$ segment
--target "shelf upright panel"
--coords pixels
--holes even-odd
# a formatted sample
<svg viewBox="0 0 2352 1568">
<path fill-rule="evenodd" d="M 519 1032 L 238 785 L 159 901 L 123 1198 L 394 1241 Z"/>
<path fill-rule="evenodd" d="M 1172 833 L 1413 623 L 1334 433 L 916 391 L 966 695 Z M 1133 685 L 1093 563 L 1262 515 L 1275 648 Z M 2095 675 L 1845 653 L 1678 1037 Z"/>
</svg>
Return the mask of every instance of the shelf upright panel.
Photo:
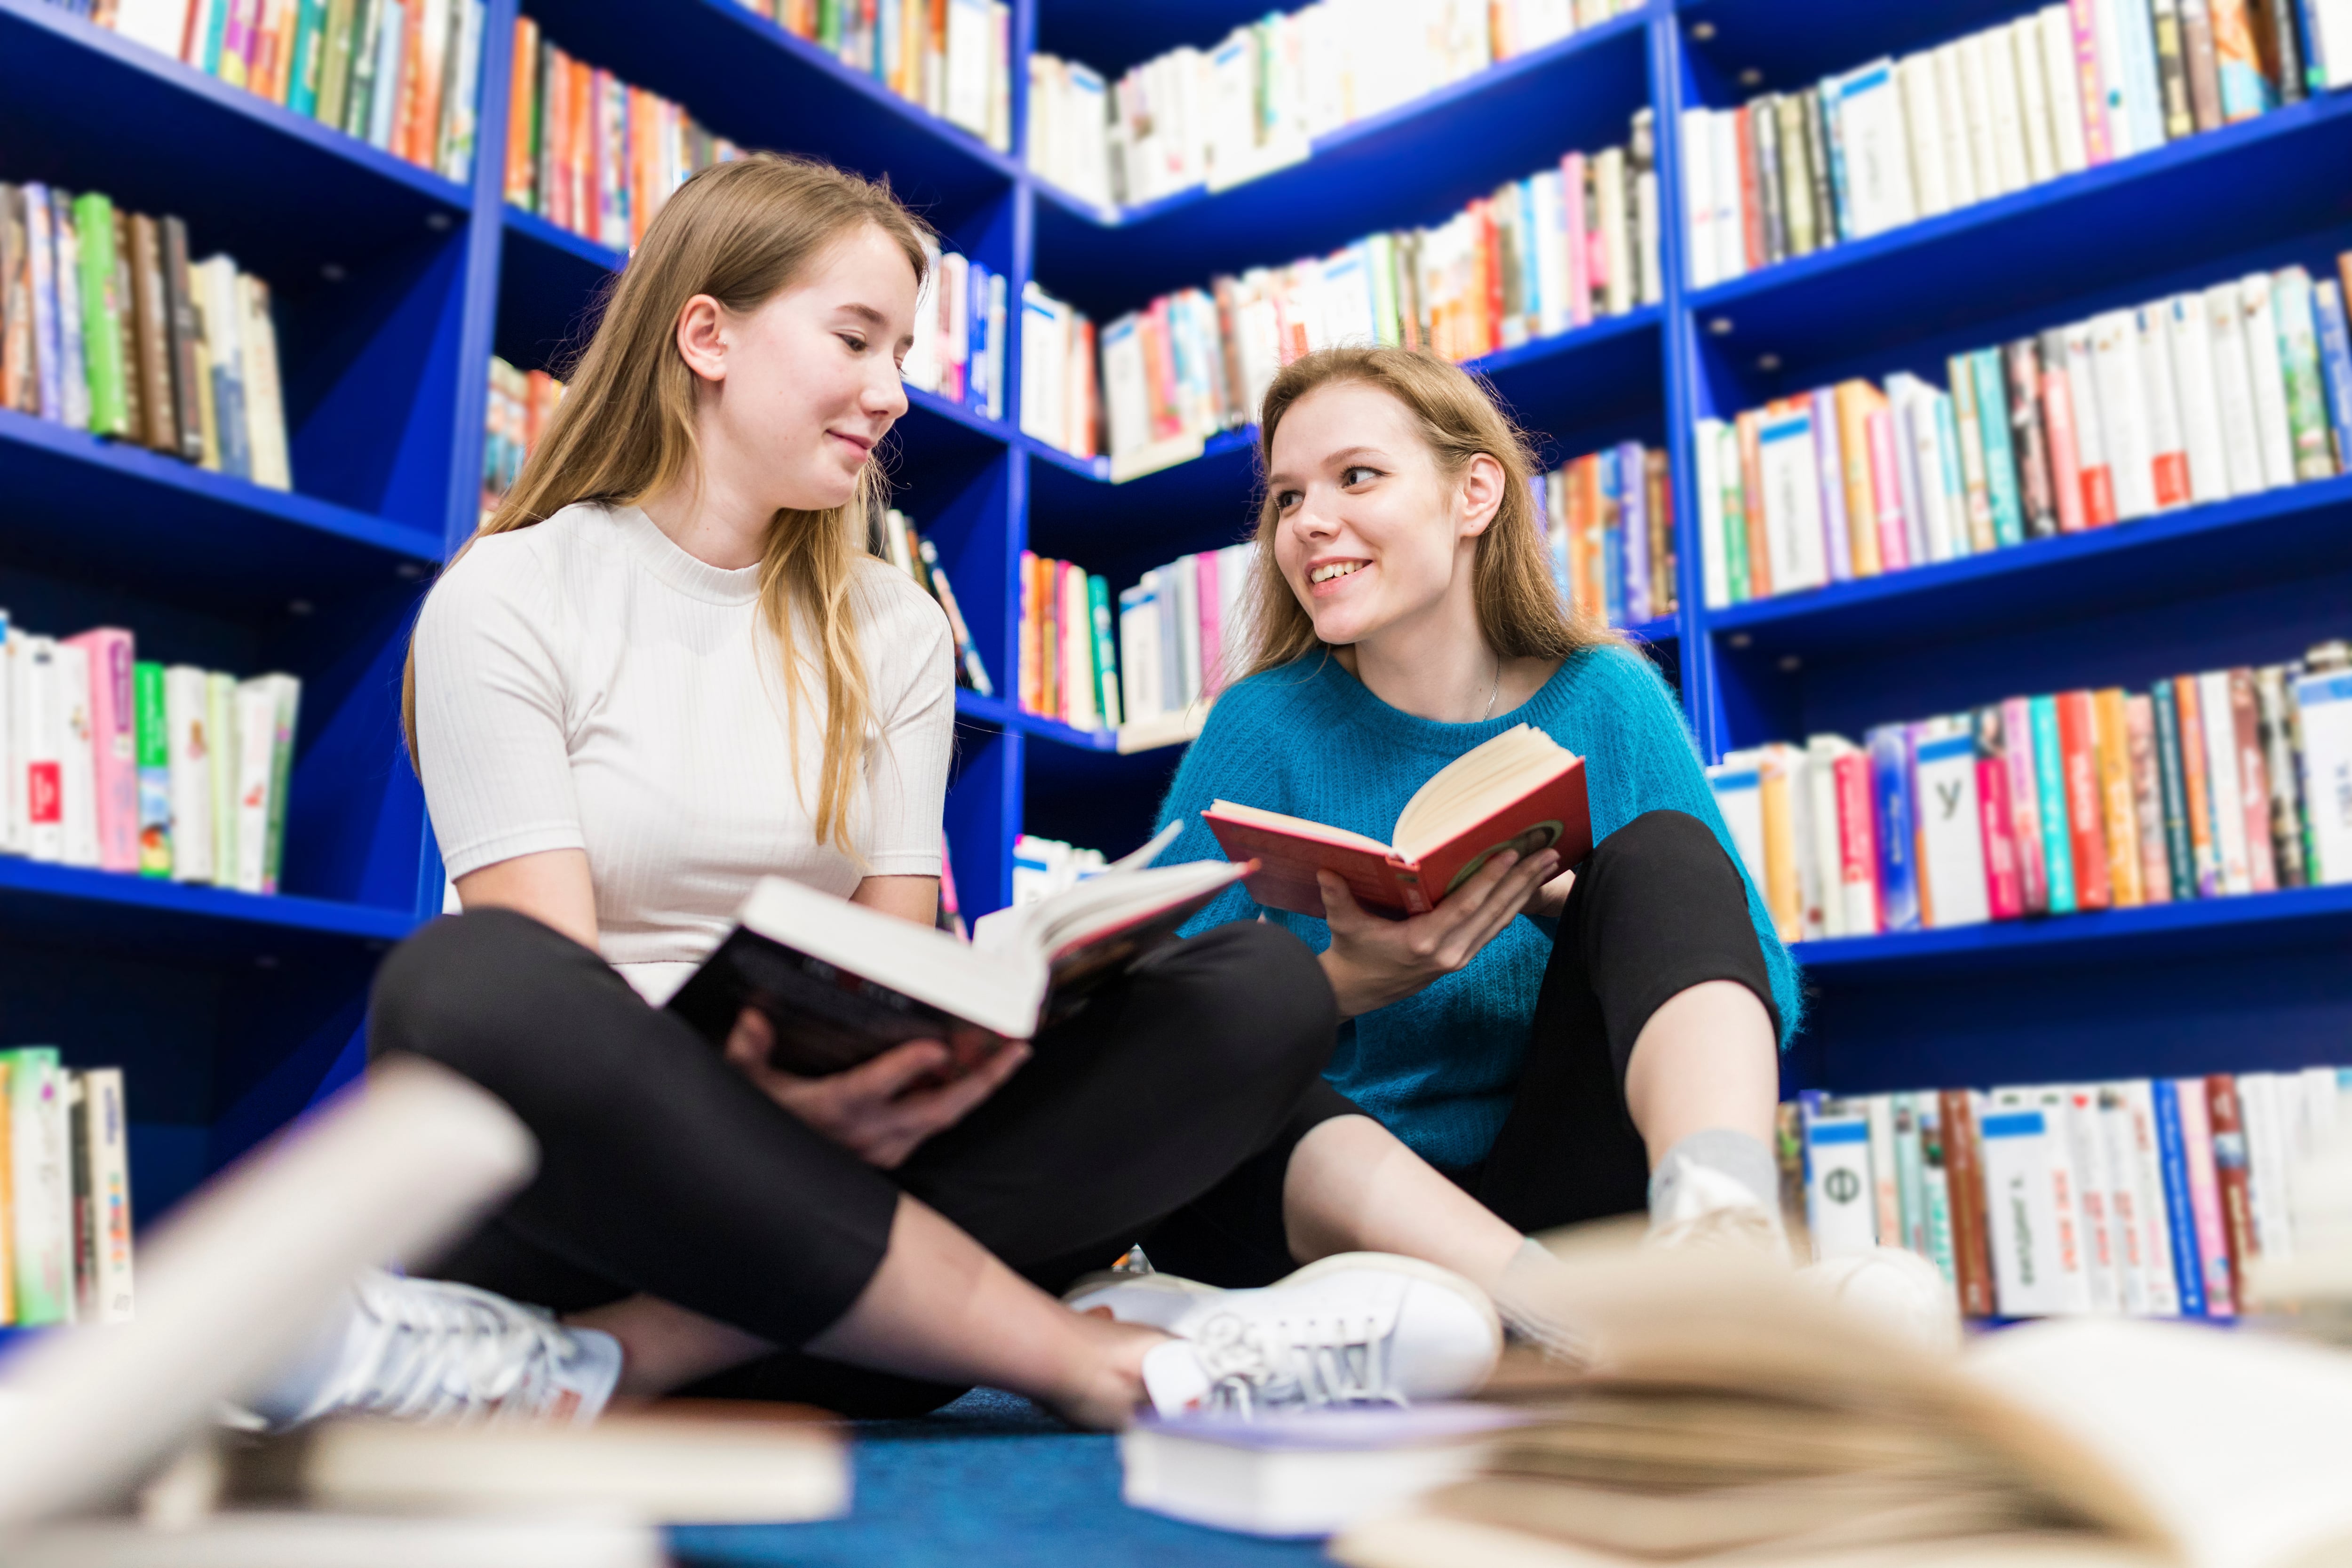
<svg viewBox="0 0 2352 1568">
<path fill-rule="evenodd" d="M 1688 273 L 1681 130 L 1683 106 L 1696 97 L 1677 16 L 1670 11 L 1649 23 L 1645 61 L 1655 124 L 1661 267 L 1665 289 L 1661 341 L 1677 571 L 1677 658 L 1683 703 L 1703 760 L 1712 762 L 1721 756 L 1723 724 L 1706 605 L 1698 487 L 1693 430 L 1702 398 L 1693 320 L 1686 304 Z"/>
</svg>

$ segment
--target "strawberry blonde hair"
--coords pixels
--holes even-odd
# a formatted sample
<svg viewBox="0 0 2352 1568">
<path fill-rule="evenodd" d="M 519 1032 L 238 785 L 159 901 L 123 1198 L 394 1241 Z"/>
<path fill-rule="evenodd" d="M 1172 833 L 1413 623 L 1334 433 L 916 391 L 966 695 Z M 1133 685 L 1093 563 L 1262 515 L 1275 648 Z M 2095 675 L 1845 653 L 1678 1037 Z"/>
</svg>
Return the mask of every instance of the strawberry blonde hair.
<svg viewBox="0 0 2352 1568">
<path fill-rule="evenodd" d="M 698 172 L 665 202 L 615 284 L 541 442 L 495 512 L 451 562 L 479 538 L 532 526 L 573 502 L 631 506 L 699 471 L 695 375 L 676 349 L 677 322 L 690 299 L 707 294 L 735 313 L 751 312 L 793 283 L 835 241 L 866 225 L 878 229 L 898 247 L 920 284 L 926 273 L 925 225 L 899 203 L 887 185 L 805 157 L 759 153 Z M 849 503 L 820 511 L 779 510 L 770 522 L 757 579 L 763 618 L 783 653 L 788 712 L 796 710 L 805 678 L 793 632 L 801 622 L 815 652 L 824 714 L 814 835 L 855 854 L 846 821 L 872 704 L 860 650 L 853 583 L 872 519 L 887 506 L 887 484 L 877 464 L 868 462 Z M 412 763 L 417 759 L 414 637 L 403 681 L 403 711 Z M 799 781 L 798 724 L 789 724 L 796 788 Z"/>
<path fill-rule="evenodd" d="M 1599 614 L 1565 603 L 1550 573 L 1531 482 L 1538 468 L 1528 438 L 1484 384 L 1461 367 L 1429 352 L 1382 345 L 1330 347 L 1307 353 L 1278 371 L 1263 399 L 1259 420 L 1260 473 L 1270 474 L 1273 442 L 1281 421 L 1300 398 L 1323 386 L 1353 383 L 1385 390 L 1407 410 L 1441 473 L 1454 479 L 1481 453 L 1494 458 L 1505 473 L 1504 495 L 1496 515 L 1475 543 L 1473 588 L 1480 630 L 1490 646 L 1504 658 L 1564 658 L 1584 648 L 1622 643 Z M 1245 599 L 1253 634 L 1244 676 L 1279 668 L 1328 646 L 1317 637 L 1311 617 L 1276 564 L 1274 545 L 1280 521 L 1276 499 L 1268 486 L 1260 501 L 1255 537 L 1259 549 Z"/>
</svg>

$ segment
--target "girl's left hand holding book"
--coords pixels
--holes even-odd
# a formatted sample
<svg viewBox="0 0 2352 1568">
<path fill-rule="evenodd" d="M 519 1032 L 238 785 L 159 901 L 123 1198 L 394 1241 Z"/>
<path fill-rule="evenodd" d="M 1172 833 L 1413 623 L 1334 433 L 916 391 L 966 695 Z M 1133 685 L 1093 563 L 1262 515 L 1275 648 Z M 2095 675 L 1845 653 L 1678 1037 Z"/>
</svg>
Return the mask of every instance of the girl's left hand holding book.
<svg viewBox="0 0 2352 1568">
<path fill-rule="evenodd" d="M 1342 879 L 1327 870 L 1318 874 L 1332 942 L 1319 958 L 1342 1018 L 1360 1016 L 1401 1000 L 1465 965 L 1521 911 L 1553 915 L 1565 900 L 1566 877 L 1557 889 L 1548 884 L 1560 872 L 1558 851 L 1547 848 L 1523 862 L 1507 851 L 1494 858 L 1429 912 L 1398 921 L 1363 910 Z"/>
</svg>

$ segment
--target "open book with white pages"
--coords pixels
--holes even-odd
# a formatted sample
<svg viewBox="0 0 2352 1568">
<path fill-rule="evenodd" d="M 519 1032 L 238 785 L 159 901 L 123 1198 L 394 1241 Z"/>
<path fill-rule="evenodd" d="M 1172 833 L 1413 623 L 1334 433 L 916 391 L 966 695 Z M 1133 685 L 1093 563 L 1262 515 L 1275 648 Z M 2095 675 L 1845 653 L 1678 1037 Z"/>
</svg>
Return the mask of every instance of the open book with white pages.
<svg viewBox="0 0 2352 1568">
<path fill-rule="evenodd" d="M 1669 1563 L 1885 1565 L 2168 1563 L 2183 1568 L 2314 1568 L 2352 1558 L 2352 1353 L 2259 1330 L 2086 1317 L 1985 1333 L 1956 1354 L 1900 1341 L 1790 1272 L 1655 1252 L 1629 1261 L 1580 1262 L 1556 1307 L 1591 1333 L 1598 1358 L 1589 1372 L 1509 1361 L 1486 1393 L 1536 1416 L 1494 1439 L 1477 1475 L 1341 1535 L 1331 1555 L 1354 1568 L 1573 1568 Z"/>
<path fill-rule="evenodd" d="M 754 1006 L 771 1020 L 776 1040 L 771 1061 L 781 1069 L 811 1076 L 842 1070 L 907 1040 L 940 1039 L 954 1051 L 954 1070 L 967 1070 L 1008 1040 L 1027 1038 L 1149 951 L 1172 939 L 1182 922 L 1255 866 L 1210 860 L 1154 868 L 1150 863 L 1181 826 L 1173 823 L 1146 845 L 1097 874 L 1047 898 L 982 917 L 970 943 L 780 878 L 762 878 L 739 913 L 737 926 L 668 1002 L 668 1007 L 714 1043 L 725 1041 L 742 1008 Z"/>
</svg>

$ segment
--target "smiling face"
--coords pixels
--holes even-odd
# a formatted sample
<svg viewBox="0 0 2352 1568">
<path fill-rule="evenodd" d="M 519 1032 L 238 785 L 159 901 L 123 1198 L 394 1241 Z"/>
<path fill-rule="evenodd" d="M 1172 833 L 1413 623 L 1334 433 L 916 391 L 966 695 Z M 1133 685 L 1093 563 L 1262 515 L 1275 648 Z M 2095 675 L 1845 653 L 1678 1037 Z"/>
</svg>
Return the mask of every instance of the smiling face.
<svg viewBox="0 0 2352 1568">
<path fill-rule="evenodd" d="M 1268 490 L 1276 512 L 1275 561 L 1326 645 L 1361 645 L 1391 630 L 1468 606 L 1476 542 L 1499 504 L 1501 470 L 1491 458 L 1476 458 L 1460 477 L 1444 474 L 1405 405 L 1387 391 L 1359 381 L 1323 384 L 1302 396 L 1280 417 L 1270 449 Z"/>
<path fill-rule="evenodd" d="M 837 239 L 814 260 L 801 278 L 749 312 L 720 311 L 718 333 L 724 342 L 721 395 L 708 402 L 704 416 L 717 426 L 709 434 L 736 451 L 760 454 L 764 503 L 775 509 L 814 512 L 849 502 L 874 449 L 908 406 L 898 368 L 910 343 L 918 294 L 916 277 L 901 247 L 879 228 L 866 224 Z"/>
</svg>

